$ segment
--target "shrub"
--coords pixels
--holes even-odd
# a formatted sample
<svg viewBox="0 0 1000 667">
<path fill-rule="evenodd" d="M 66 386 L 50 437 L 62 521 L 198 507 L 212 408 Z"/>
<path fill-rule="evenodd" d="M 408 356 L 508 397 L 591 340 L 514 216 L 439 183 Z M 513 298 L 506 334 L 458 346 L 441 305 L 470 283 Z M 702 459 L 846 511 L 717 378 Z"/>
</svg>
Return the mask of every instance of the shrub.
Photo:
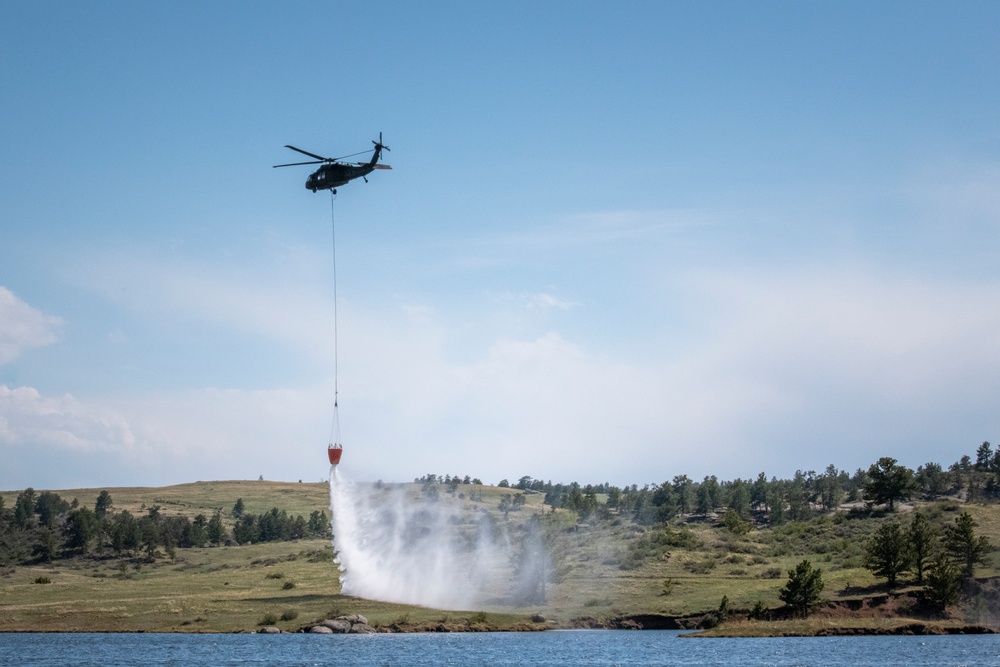
<svg viewBox="0 0 1000 667">
<path fill-rule="evenodd" d="M 699 561 L 691 561 L 684 564 L 684 569 L 694 574 L 700 575 L 710 573 L 716 566 L 716 561 L 710 558 Z"/>
<path fill-rule="evenodd" d="M 48 584 L 52 583 L 51 579 L 49 577 L 43 576 L 38 576 L 34 581 L 35 584 Z"/>
<path fill-rule="evenodd" d="M 605 598 L 597 599 L 599 598 L 590 599 L 584 602 L 584 607 L 610 606 L 612 602 L 611 598 Z"/>
<path fill-rule="evenodd" d="M 262 626 L 274 625 L 278 622 L 278 618 L 272 613 L 266 613 L 258 624 Z"/>
<path fill-rule="evenodd" d="M 289 590 L 295 588 L 295 583 L 291 581 L 287 581 L 283 584 L 282 589 L 285 590 Z"/>
<path fill-rule="evenodd" d="M 297 610 L 290 608 L 283 611 L 281 615 L 281 620 L 285 621 L 289 621 L 293 620 L 297 618 L 299 614 Z"/>
<path fill-rule="evenodd" d="M 762 600 L 758 599 L 749 613 L 749 618 L 752 620 L 764 620 L 767 614 L 767 610 Z"/>
</svg>

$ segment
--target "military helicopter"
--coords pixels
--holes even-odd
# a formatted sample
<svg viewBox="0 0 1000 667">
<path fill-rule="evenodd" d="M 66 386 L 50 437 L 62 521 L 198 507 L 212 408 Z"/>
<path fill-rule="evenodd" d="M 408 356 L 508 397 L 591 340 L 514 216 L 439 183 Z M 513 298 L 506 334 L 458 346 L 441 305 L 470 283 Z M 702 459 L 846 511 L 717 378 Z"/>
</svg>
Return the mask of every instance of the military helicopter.
<svg viewBox="0 0 1000 667">
<path fill-rule="evenodd" d="M 353 163 L 343 162 L 339 160 L 368 152 L 366 151 L 336 158 L 326 158 L 290 145 L 285 147 L 316 159 L 312 161 L 274 165 L 275 168 L 282 167 L 315 164 L 323 165 L 309 176 L 304 186 L 315 193 L 319 190 L 329 189 L 336 195 L 336 188 L 346 184 L 350 181 L 360 177 L 367 181 L 366 176 L 374 170 L 379 169 L 392 169 L 390 165 L 378 163 L 383 149 L 389 152 L 390 148 L 382 143 L 382 132 L 378 141 L 372 141 L 375 147 L 371 160 L 367 163 L 359 162 Z"/>
</svg>

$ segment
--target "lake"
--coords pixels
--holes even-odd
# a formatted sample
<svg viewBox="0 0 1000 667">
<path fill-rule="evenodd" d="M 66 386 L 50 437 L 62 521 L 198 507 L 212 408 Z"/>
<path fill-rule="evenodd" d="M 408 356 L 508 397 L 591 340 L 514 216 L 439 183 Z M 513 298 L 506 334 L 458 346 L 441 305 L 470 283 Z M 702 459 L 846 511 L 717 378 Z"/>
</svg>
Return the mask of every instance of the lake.
<svg viewBox="0 0 1000 667">
<path fill-rule="evenodd" d="M 593 665 L 690 665 L 726 667 L 785 666 L 793 667 L 832 666 L 929 666 L 982 667 L 1000 665 L 1000 638 L 991 635 L 729 639 L 680 638 L 677 631 L 551 631 L 531 633 L 490 633 L 330 635 L 295 634 L 277 635 L 97 634 L 0 633 L 0 665 L 26 667 L 83 666 L 112 667 L 213 665 L 334 666 L 373 665 L 541 665 L 564 666 Z"/>
</svg>

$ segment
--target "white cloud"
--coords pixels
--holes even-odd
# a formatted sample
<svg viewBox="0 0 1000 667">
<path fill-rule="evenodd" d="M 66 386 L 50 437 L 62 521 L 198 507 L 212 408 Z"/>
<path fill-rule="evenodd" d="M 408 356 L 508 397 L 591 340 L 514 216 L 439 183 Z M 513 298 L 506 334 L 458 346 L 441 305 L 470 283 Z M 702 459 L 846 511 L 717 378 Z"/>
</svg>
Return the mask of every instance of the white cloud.
<svg viewBox="0 0 1000 667">
<path fill-rule="evenodd" d="M 136 439 L 128 422 L 122 415 L 105 407 L 80 401 L 68 394 L 60 397 L 44 397 L 35 388 L 0 385 L 0 443 L 12 446 L 75 451 L 89 453 L 103 452 L 120 453 L 132 452 L 136 445 Z"/>
<path fill-rule="evenodd" d="M 561 310 L 569 310 L 576 305 L 573 301 L 560 298 L 550 293 L 540 292 L 535 293 L 516 295 L 516 300 L 523 302 L 527 310 L 532 311 Z"/>
<path fill-rule="evenodd" d="M 6 364 L 19 357 L 26 348 L 49 346 L 58 340 L 58 331 L 62 323 L 61 319 L 44 314 L 28 305 L 5 287 L 0 286 L 0 364 Z"/>
</svg>

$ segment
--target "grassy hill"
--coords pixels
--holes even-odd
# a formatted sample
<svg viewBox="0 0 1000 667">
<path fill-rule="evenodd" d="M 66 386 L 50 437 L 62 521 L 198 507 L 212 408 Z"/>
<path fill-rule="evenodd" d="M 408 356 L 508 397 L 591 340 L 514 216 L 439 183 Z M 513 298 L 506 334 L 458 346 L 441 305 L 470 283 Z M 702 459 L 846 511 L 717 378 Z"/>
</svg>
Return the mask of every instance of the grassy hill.
<svg viewBox="0 0 1000 667">
<path fill-rule="evenodd" d="M 539 516 L 553 564 L 544 604 L 523 605 L 499 599 L 477 610 L 447 611 L 350 598 L 341 594 L 331 546 L 327 540 L 304 540 L 236 546 L 176 549 L 172 558 L 162 552 L 152 563 L 138 558 L 79 556 L 50 563 L 0 567 L 0 631 L 168 631 L 223 632 L 255 629 L 266 621 L 289 630 L 322 618 L 351 613 L 363 613 L 375 626 L 529 627 L 535 613 L 557 625 L 600 624 L 635 615 L 681 616 L 715 611 L 725 595 L 732 610 L 749 610 L 757 601 L 774 610 L 782 605 L 777 595 L 790 569 L 805 558 L 823 570 L 824 597 L 833 603 L 812 624 L 880 624 L 906 622 L 906 604 L 882 603 L 880 611 L 860 601 L 884 594 L 882 583 L 863 567 L 864 545 L 881 521 L 903 520 L 917 508 L 939 527 L 951 523 L 960 511 L 969 511 L 978 523 L 977 532 L 1000 545 L 1000 505 L 965 504 L 955 499 L 904 505 L 890 516 L 842 510 L 772 528 L 756 528 L 741 536 L 723 527 L 717 517 L 686 515 L 667 524 L 640 526 L 611 512 L 579 524 L 576 512 L 544 506 L 542 493 L 526 493 L 521 509 L 505 513 L 498 510 L 504 496 L 521 495 L 519 489 L 461 485 L 461 497 L 442 494 L 442 501 L 454 503 L 469 515 L 488 512 L 515 537 L 529 518 Z M 140 515 L 156 504 L 164 515 L 194 516 L 229 510 L 242 497 L 247 512 L 263 513 L 275 507 L 294 515 L 330 510 L 327 484 L 250 481 L 215 481 L 156 488 L 111 488 L 114 508 Z M 991 598 L 982 596 L 953 611 L 946 623 L 990 623 Z M 58 490 L 59 495 L 90 507 L 102 489 Z M 996 558 L 976 571 L 980 579 L 998 576 Z M 838 617 L 832 609 L 867 606 L 870 612 Z M 18 492 L 0 492 L 6 508 L 13 507 Z M 898 592 L 914 590 L 906 576 Z M 422 485 L 412 484 L 407 491 L 419 495 Z"/>
</svg>

